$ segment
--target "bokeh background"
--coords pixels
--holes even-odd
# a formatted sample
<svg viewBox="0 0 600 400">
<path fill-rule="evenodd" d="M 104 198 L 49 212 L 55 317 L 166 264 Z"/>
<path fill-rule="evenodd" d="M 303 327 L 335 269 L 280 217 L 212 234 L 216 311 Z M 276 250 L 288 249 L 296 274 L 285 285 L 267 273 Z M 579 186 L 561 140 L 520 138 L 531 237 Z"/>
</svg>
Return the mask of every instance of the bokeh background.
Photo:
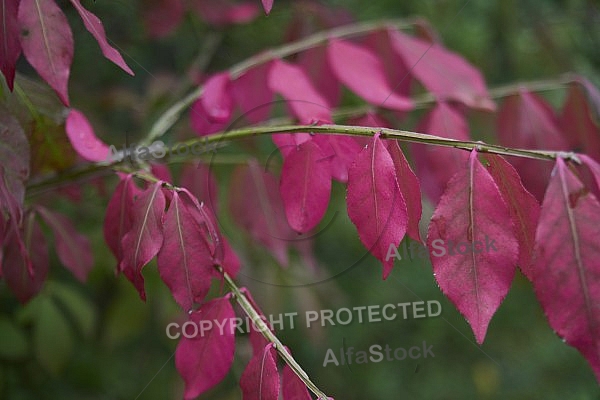
<svg viewBox="0 0 600 400">
<path fill-rule="evenodd" d="M 509 294 L 490 324 L 485 344 L 477 346 L 469 326 L 436 286 L 428 259 L 400 260 L 388 280 L 382 281 L 380 265 L 366 253 L 345 213 L 344 187 L 334 183 L 332 201 L 324 221 L 333 221 L 315 240 L 315 264 L 312 268 L 296 253 L 289 268 L 283 270 L 266 251 L 253 243 L 233 222 L 227 211 L 228 181 L 238 155 L 267 156 L 274 148 L 268 138 L 231 146 L 210 161 L 219 182 L 220 223 L 244 262 L 238 283 L 248 287 L 266 314 L 272 314 L 430 300 L 440 301 L 443 311 L 439 317 L 307 328 L 301 324 L 280 331 L 280 337 L 320 388 L 338 400 L 347 399 L 600 399 L 598 384 L 583 357 L 553 334 L 527 280 L 518 273 Z M 104 244 L 101 229 L 105 208 L 116 179 L 108 178 L 105 185 L 81 186 L 80 200 L 74 201 L 68 188 L 44 195 L 53 207 L 68 214 L 92 240 L 96 264 L 88 283 L 83 285 L 62 269 L 54 254 L 49 281 L 40 295 L 23 308 L 0 281 L 0 399 L 181 399 L 183 386 L 172 357 L 177 342 L 164 334 L 168 323 L 182 319 L 180 311 L 159 278 L 154 261 L 145 270 L 148 302 L 144 304 L 124 277 L 115 275 L 115 261 Z M 173 33 L 163 38 L 151 38 L 141 16 L 153 1 L 99 0 L 82 2 L 103 20 L 109 37 L 122 49 L 128 63 L 137 73 L 133 79 L 103 59 L 97 45 L 84 28 L 68 1 L 59 1 L 69 18 L 77 43 L 70 87 L 74 106 L 87 112 L 100 138 L 118 146 L 141 139 L 161 112 L 184 95 L 203 74 L 222 70 L 258 52 L 283 43 L 290 36 L 303 34 L 289 30 L 298 15 L 308 12 L 303 1 L 276 0 L 270 17 L 262 15 L 247 24 L 216 27 L 189 13 Z M 447 47 L 461 54 L 482 71 L 490 87 L 523 81 L 552 80 L 567 72 L 577 72 L 600 86 L 600 5 L 592 0 L 473 0 L 369 1 L 322 1 L 322 6 L 347 10 L 357 21 L 421 16 L 429 22 Z M 327 348 L 339 353 L 341 346 L 364 350 L 374 344 L 405 348 L 424 341 L 433 346 L 435 358 L 322 367 Z M 240 399 L 238 381 L 251 352 L 246 337 L 239 336 L 234 365 L 226 380 L 202 399 Z M 74 156 L 58 133 L 35 159 L 59 169 L 73 162 Z M 33 71 L 21 59 L 18 82 L 38 100 L 50 96 Z M 472 115 L 472 137 L 488 137 L 494 120 L 484 115 Z M 169 133 L 168 140 L 192 134 L 186 117 Z M 564 90 L 543 93 L 554 105 L 562 104 Z M 425 228 L 433 206 L 426 201 L 423 220 Z M 181 166 L 171 165 L 175 176 Z M 48 110 L 59 105 L 48 101 Z M 346 104 L 356 101 L 349 95 Z"/>
</svg>

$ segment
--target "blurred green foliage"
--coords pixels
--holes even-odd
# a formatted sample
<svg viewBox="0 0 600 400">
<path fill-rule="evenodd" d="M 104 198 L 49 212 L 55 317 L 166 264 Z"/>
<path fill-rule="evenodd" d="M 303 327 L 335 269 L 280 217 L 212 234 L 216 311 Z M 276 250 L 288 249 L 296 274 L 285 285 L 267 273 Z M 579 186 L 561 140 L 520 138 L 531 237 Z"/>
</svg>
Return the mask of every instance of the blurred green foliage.
<svg viewBox="0 0 600 400">
<path fill-rule="evenodd" d="M 221 221 L 223 230 L 231 239 L 245 262 L 239 282 L 249 288 L 266 314 L 351 307 L 430 300 L 439 300 L 444 308 L 440 317 L 321 327 L 285 329 L 279 335 L 317 384 L 336 399 L 600 399 L 597 383 L 589 366 L 576 350 L 565 345 L 550 329 L 529 284 L 520 274 L 492 322 L 484 346 L 477 346 L 468 325 L 436 286 L 428 260 L 400 260 L 389 279 L 381 280 L 381 267 L 366 253 L 345 213 L 343 186 L 336 184 L 326 220 L 334 222 L 315 242 L 318 271 L 311 271 L 296 254 L 288 270 L 282 270 L 265 251 L 253 245 L 226 213 L 227 186 L 232 165 L 216 165 L 220 185 Z M 78 205 L 52 196 L 49 200 L 55 208 L 70 215 L 93 242 L 96 267 L 84 286 L 62 269 L 54 254 L 49 281 L 40 295 L 23 308 L 0 281 L 0 399 L 151 399 L 181 398 L 183 384 L 174 367 L 173 354 L 177 342 L 166 337 L 166 325 L 183 317 L 160 279 L 153 263 L 146 268 L 148 303 L 143 304 L 132 286 L 122 277 L 114 277 L 115 262 L 103 242 L 101 227 L 106 203 L 115 181 L 109 178 L 105 190 L 87 186 Z M 141 139 L 158 115 L 183 94 L 190 79 L 188 68 L 212 39 L 219 43 L 206 67 L 208 72 L 223 69 L 264 49 L 282 43 L 285 29 L 292 17 L 291 1 L 276 0 L 273 13 L 249 24 L 216 31 L 189 14 L 176 33 L 162 40 L 149 40 L 138 15 L 143 1 L 101 0 L 85 4 L 101 17 L 112 40 L 119 45 L 137 75 L 133 79 L 105 60 L 67 1 L 62 1 L 72 25 L 77 46 L 70 87 L 74 105 L 88 113 L 100 137 L 120 147 L 128 133 L 130 143 Z M 358 20 L 423 16 L 438 32 L 443 42 L 482 70 L 490 86 L 529 80 L 550 79 L 566 72 L 580 72 L 598 85 L 600 76 L 600 9 L 597 3 L 582 0 L 466 1 L 330 0 L 325 4 L 349 9 Z M 434 346 L 435 358 L 323 367 L 324 355 L 329 347 L 337 353 L 342 346 L 365 349 L 374 344 L 405 347 L 424 341 Z M 239 338 L 234 366 L 226 380 L 204 399 L 238 399 L 241 394 L 237 384 L 251 350 L 245 338 Z M 257 150 L 264 153 L 274 149 L 267 140 L 233 146 L 225 154 L 244 154 Z M 174 136 L 190 134 L 186 119 L 175 127 Z M 35 76 L 22 59 L 20 70 Z M 314 282 L 301 287 L 287 287 L 295 282 Z M 427 221 L 431 213 L 430 204 L 422 220 Z"/>
</svg>

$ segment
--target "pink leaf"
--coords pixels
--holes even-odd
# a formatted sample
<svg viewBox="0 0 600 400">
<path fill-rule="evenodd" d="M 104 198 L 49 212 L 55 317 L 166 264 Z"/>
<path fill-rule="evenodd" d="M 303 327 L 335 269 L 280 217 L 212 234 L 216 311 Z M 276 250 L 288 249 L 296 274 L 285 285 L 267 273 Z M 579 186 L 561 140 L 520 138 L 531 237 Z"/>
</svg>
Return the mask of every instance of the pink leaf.
<svg viewBox="0 0 600 400">
<path fill-rule="evenodd" d="M 422 205 L 420 185 L 418 179 L 412 170 L 405 157 L 397 140 L 387 140 L 386 145 L 387 149 L 393 161 L 396 173 L 396 177 L 400 191 L 405 199 L 408 215 L 408 221 L 407 234 L 416 241 L 421 242 L 419 227 L 419 222 L 421 218 L 422 210 Z"/>
<path fill-rule="evenodd" d="M 133 76 L 134 74 L 118 51 L 108 43 L 104 27 L 101 21 L 97 16 L 86 9 L 81 5 L 80 0 L 70 0 L 73 5 L 77 10 L 84 23 L 86 28 L 94 37 L 99 45 L 104 56 L 129 74 Z"/>
<path fill-rule="evenodd" d="M 485 337 L 488 325 L 493 315 L 508 292 L 515 272 L 518 254 L 518 248 L 510 213 L 500 191 L 492 177 L 477 159 L 477 151 L 472 151 L 467 167 L 459 170 L 449 182 L 431 220 L 428 232 L 427 243 L 435 277 L 443 292 L 453 303 L 470 324 L 478 343 L 482 343 Z"/>
<path fill-rule="evenodd" d="M 180 178 L 181 186 L 189 190 L 197 199 L 206 204 L 211 209 L 215 211 L 218 209 L 218 200 L 217 202 L 218 188 L 216 180 L 209 166 L 199 162 L 196 164 L 186 164 L 182 169 Z"/>
<path fill-rule="evenodd" d="M 233 99 L 231 93 L 231 84 L 229 74 L 225 72 L 212 75 L 204 84 L 204 89 L 201 97 L 192 105 L 191 114 L 191 118 L 192 128 L 200 135 L 205 135 L 214 133 L 223 130 L 227 125 L 232 115 L 233 109 Z"/>
<path fill-rule="evenodd" d="M 273 100 L 273 94 L 268 85 L 268 79 L 271 63 L 266 63 L 255 67 L 245 72 L 232 82 L 232 94 L 235 101 L 243 112 L 246 119 L 255 124 L 263 121 L 269 117 Z M 252 93 L 252 95 L 247 94 Z"/>
<path fill-rule="evenodd" d="M 414 159 L 416 172 L 424 192 L 432 202 L 437 202 L 443 191 L 446 184 L 468 157 L 466 153 L 455 149 L 419 144 L 411 144 L 410 149 Z M 425 133 L 460 140 L 470 140 L 468 124 L 464 116 L 453 107 L 446 103 L 441 102 L 425 115 L 416 128 L 417 132 Z"/>
<path fill-rule="evenodd" d="M 347 182 L 348 176 L 348 170 L 361 150 L 361 146 L 355 138 L 343 135 L 317 135 L 313 140 L 318 144 L 326 158 L 329 158 L 330 162 L 331 176 L 335 179 L 343 183 Z"/>
<path fill-rule="evenodd" d="M 0 45 L 0 70 L 4 75 L 8 86 L 11 91 L 13 90 L 16 63 L 21 53 L 21 47 L 19 39 L 18 9 L 20 0 L 0 0 L 0 29 L 2 32 L 2 39 Z"/>
<path fill-rule="evenodd" d="M 273 6 L 274 0 L 261 0 L 262 2 L 262 4 L 266 14 L 268 15 L 271 11 Z"/>
<path fill-rule="evenodd" d="M 327 48 L 324 46 L 319 46 L 304 51 L 298 55 L 298 64 L 305 72 L 317 90 L 327 102 L 329 107 L 333 108 L 338 106 L 341 99 L 341 89 L 340 84 L 327 60 Z"/>
<path fill-rule="evenodd" d="M 235 333 L 230 323 L 235 317 L 234 311 L 227 297 L 215 299 L 204 304 L 196 311 L 191 314 L 190 322 L 198 329 L 198 334 L 190 338 L 183 336 L 177 347 L 175 355 L 175 365 L 185 382 L 185 400 L 194 399 L 214 387 L 224 379 L 232 365 L 235 347 Z M 193 336 L 195 329 L 184 329 L 187 336 Z"/>
<path fill-rule="evenodd" d="M 294 150 L 300 145 L 305 142 L 312 140 L 311 134 L 302 132 L 300 133 L 290 133 L 275 134 L 271 136 L 272 141 L 278 148 L 284 158 Z"/>
<path fill-rule="evenodd" d="M 282 386 L 283 400 L 311 400 L 312 398 L 303 382 L 293 371 L 290 367 L 286 364 L 283 369 L 282 376 Z"/>
<path fill-rule="evenodd" d="M 393 266 L 394 258 L 387 257 L 390 245 L 398 246 L 406 232 L 408 224 L 408 217 L 406 204 L 398 185 L 394 163 L 392 158 L 377 134 L 371 143 L 360 152 L 349 172 L 347 190 L 347 204 L 348 214 L 351 220 L 357 228 L 360 239 L 365 246 L 383 265 L 383 278 L 386 279 L 389 275 Z"/>
<path fill-rule="evenodd" d="M 292 231 L 287 222 L 277 179 L 271 173 L 262 170 L 255 161 L 246 166 L 240 166 L 233 173 L 229 198 L 229 205 L 234 221 L 248 231 L 254 240 L 262 244 L 268 249 L 280 265 L 287 266 L 288 262 L 288 241 L 292 236 Z"/>
<path fill-rule="evenodd" d="M 188 210 L 189 202 L 182 201 L 178 193 L 173 191 L 173 196 L 168 210 L 165 215 L 163 229 L 167 234 L 157 257 L 158 270 L 161 277 L 168 287 L 176 301 L 186 312 L 192 309 L 194 303 L 201 303 L 210 288 L 213 263 L 211 252 L 199 226 L 194 220 L 193 214 Z"/>
<path fill-rule="evenodd" d="M 146 29 L 153 38 L 161 38 L 167 36 L 175 30 L 183 20 L 185 12 L 184 6 L 182 0 L 145 0 L 142 15 Z"/>
<path fill-rule="evenodd" d="M 133 208 L 134 198 L 140 193 L 140 189 L 136 186 L 131 175 L 128 175 L 122 178 L 108 204 L 104 221 L 103 230 L 103 234 L 106 242 L 111 250 L 117 261 L 118 268 L 120 269 L 123 258 L 122 238 L 131 228 L 133 220 Z"/>
<path fill-rule="evenodd" d="M 144 280 L 142 274 L 142 269 L 159 251 L 163 241 L 162 219 L 165 207 L 165 198 L 161 190 L 162 182 L 158 182 L 141 192 L 131 208 L 131 215 L 132 221 L 130 230 L 124 236 L 121 241 L 122 245 L 123 257 L 120 264 L 120 270 L 124 272 L 126 276 L 134 285 L 138 291 L 142 300 L 145 300 Z"/>
<path fill-rule="evenodd" d="M 21 0 L 18 15 L 19 24 L 21 29 L 20 42 L 26 59 L 38 73 L 56 92 L 63 104 L 69 106 L 68 91 L 68 82 L 74 49 L 73 36 L 66 17 L 53 0 Z"/>
<path fill-rule="evenodd" d="M 401 56 L 404 61 L 404 68 L 409 69 L 411 74 L 418 80 L 439 100 L 456 100 L 470 107 L 491 111 L 495 111 L 495 103 L 490 99 L 484 79 L 481 73 L 460 56 L 446 49 L 439 44 L 427 42 L 421 39 L 415 38 L 395 30 L 389 29 L 388 34 L 394 51 Z"/>
<path fill-rule="evenodd" d="M 522 272 L 530 279 L 530 266 L 532 261 L 535 241 L 535 233 L 538 222 L 540 211 L 540 205 L 533 195 L 524 188 L 518 174 L 511 164 L 500 156 L 489 154 L 484 155 L 489 164 L 488 170 L 499 189 L 508 207 L 515 230 L 515 234 L 519 244 L 519 255 L 518 264 Z"/>
<path fill-rule="evenodd" d="M 245 2 L 239 3 L 232 3 L 226 0 L 221 0 L 217 2 L 210 0 L 192 0 L 190 6 L 195 11 L 198 16 L 210 24 L 217 26 L 223 26 L 231 24 L 239 24 L 249 22 L 259 15 L 259 7 L 254 3 Z"/>
<path fill-rule="evenodd" d="M 534 289 L 551 326 L 566 342 L 580 351 L 592 366 L 598 380 L 600 380 L 600 314 L 596 306 L 600 303 L 600 264 L 598 260 L 600 256 L 597 239 L 600 234 L 600 224 L 598 220 L 600 213 L 600 203 L 586 189 L 560 158 L 558 158 L 542 204 L 540 218 L 536 233 L 535 257 L 531 272 Z"/>
<path fill-rule="evenodd" d="M 37 222 L 33 213 L 29 213 L 25 218 L 24 231 L 12 231 L 7 239 L 2 260 L 2 277 L 21 303 L 26 303 L 40 291 L 47 276 L 49 268 L 48 250 L 45 238 Z M 22 239 L 26 249 L 25 254 L 21 251 L 19 243 Z M 31 271 L 29 271 L 28 263 L 32 266 Z"/>
<path fill-rule="evenodd" d="M 498 134 L 500 144 L 516 148 L 554 150 L 568 150 L 568 146 L 560 131 L 557 119 L 550 105 L 536 94 L 522 90 L 515 94 L 505 98 L 497 117 Z M 511 162 L 520 175 L 526 188 L 540 201 L 543 197 L 545 188 L 550 176 L 552 167 L 544 161 L 521 158 L 514 158 Z"/>
<path fill-rule="evenodd" d="M 301 124 L 308 124 L 318 122 L 331 122 L 331 111 L 328 106 L 328 102 L 319 94 L 306 74 L 301 68 L 281 60 L 274 60 L 269 73 L 268 84 L 270 89 L 274 92 L 278 93 L 286 100 L 286 104 L 293 115 L 297 117 Z"/>
<path fill-rule="evenodd" d="M 331 179 L 329 161 L 324 155 L 319 146 L 311 140 L 300 145 L 285 158 L 282 169 L 280 185 L 280 190 L 288 222 L 295 231 L 302 233 L 312 230 L 320 221 L 326 212 L 329 201 L 331 189 Z"/>
<path fill-rule="evenodd" d="M 339 80 L 358 95 L 371 104 L 380 107 L 404 111 L 413 109 L 414 105 L 410 99 L 395 92 L 393 87 L 386 78 L 384 64 L 368 49 L 347 41 L 335 40 L 330 40 L 327 50 L 328 61 Z"/>
<path fill-rule="evenodd" d="M 108 146 L 100 140 L 96 136 L 91 125 L 83 113 L 75 109 L 71 109 L 66 120 L 65 129 L 72 146 L 80 156 L 89 161 L 99 162 L 107 160 L 110 150 Z"/>
<path fill-rule="evenodd" d="M 563 106 L 560 122 L 562 133 L 568 142 L 571 149 L 581 152 L 585 152 L 600 162 L 600 121 L 596 113 L 600 110 L 596 111 L 589 95 L 584 80 L 571 82 L 567 98 Z M 595 90 L 592 85 L 588 83 L 590 89 Z"/>
<path fill-rule="evenodd" d="M 277 400 L 279 395 L 280 385 L 279 376 L 276 363 L 276 354 L 274 349 L 272 349 L 272 344 L 268 344 L 261 352 L 253 356 L 243 373 L 241 377 L 240 384 L 243 395 L 243 400 Z"/>
<path fill-rule="evenodd" d="M 77 232 L 72 222 L 63 215 L 49 211 L 45 208 L 39 206 L 35 208 L 39 214 L 53 231 L 57 255 L 66 268 L 70 270 L 79 281 L 85 282 L 89 273 L 93 267 L 94 263 L 91 245 L 87 237 Z"/>
<path fill-rule="evenodd" d="M 173 182 L 173 179 L 170 171 L 168 166 L 164 164 L 152 163 L 150 163 L 150 170 L 153 176 L 160 180 L 171 183 Z"/>
</svg>

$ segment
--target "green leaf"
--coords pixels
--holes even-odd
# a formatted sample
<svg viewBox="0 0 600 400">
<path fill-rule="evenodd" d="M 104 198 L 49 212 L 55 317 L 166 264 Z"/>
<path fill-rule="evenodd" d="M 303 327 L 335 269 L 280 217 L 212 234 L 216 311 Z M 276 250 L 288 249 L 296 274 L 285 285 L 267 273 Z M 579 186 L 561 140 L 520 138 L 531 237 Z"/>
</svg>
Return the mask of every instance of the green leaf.
<svg viewBox="0 0 600 400">
<path fill-rule="evenodd" d="M 29 352 L 29 345 L 26 336 L 22 330 L 9 319 L 3 316 L 0 319 L 0 358 L 3 359 L 13 360 L 23 358 L 27 356 Z"/>
<path fill-rule="evenodd" d="M 35 321 L 34 338 L 35 354 L 40 364 L 50 372 L 56 375 L 63 369 L 70 357 L 73 345 L 73 334 L 65 317 L 53 301 L 49 298 L 43 298 L 39 305 L 39 312 Z"/>
<path fill-rule="evenodd" d="M 55 282 L 48 282 L 47 289 L 52 296 L 67 310 L 77 327 L 84 337 L 88 337 L 91 336 L 96 325 L 96 317 L 94 308 L 91 302 L 85 297 L 71 287 L 61 283 Z"/>
</svg>

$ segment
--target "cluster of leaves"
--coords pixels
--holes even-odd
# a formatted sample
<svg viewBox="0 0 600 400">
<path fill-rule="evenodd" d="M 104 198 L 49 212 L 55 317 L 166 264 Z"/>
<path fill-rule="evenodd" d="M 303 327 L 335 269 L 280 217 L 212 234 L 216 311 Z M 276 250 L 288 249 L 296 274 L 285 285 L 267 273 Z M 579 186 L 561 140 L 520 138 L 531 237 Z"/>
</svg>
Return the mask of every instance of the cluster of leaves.
<svg viewBox="0 0 600 400">
<path fill-rule="evenodd" d="M 389 245 L 397 247 L 406 235 L 421 242 L 422 191 L 436 206 L 427 230 L 426 246 L 433 252 L 435 240 L 472 243 L 470 249 L 457 255 L 431 258 L 435 278 L 442 290 L 467 319 L 479 344 L 484 340 L 490 321 L 508 292 L 517 268 L 531 281 L 551 327 L 587 359 L 600 380 L 600 270 L 594 238 L 598 234 L 600 209 L 600 92 L 583 78 L 573 78 L 562 111 L 556 112 L 542 97 L 525 89 L 514 89 L 498 107 L 490 96 L 481 73 L 461 57 L 444 47 L 432 30 L 420 25 L 414 37 L 390 27 L 375 28 L 352 40 L 333 36 L 297 52 L 292 60 L 268 55 L 239 69 L 214 73 L 204 81 L 201 96 L 191 105 L 191 127 L 199 136 L 218 137 L 240 114 L 249 125 L 266 123 L 278 96 L 283 99 L 289 116 L 299 123 L 329 130 L 326 135 L 309 132 L 273 134 L 272 139 L 284 159 L 279 177 L 251 163 L 234 170 L 229 207 L 234 220 L 283 265 L 287 264 L 290 244 L 309 254 L 310 240 L 288 241 L 299 233 L 309 236 L 319 225 L 328 207 L 333 180 L 346 185 L 347 212 L 363 245 L 382 263 L 384 280 L 394 267 Z M 185 168 L 176 187 L 167 167 L 154 165 L 149 172 L 122 174 L 107 209 L 103 236 L 117 260 L 117 270 L 130 280 L 144 300 L 146 296 L 142 269 L 156 256 L 159 274 L 191 321 L 230 321 L 235 315 L 230 295 L 206 300 L 212 280 L 237 276 L 241 263 L 216 223 L 216 182 L 207 165 Z M 0 110 L 2 122 L 0 153 L 0 233 L 2 277 L 23 303 L 39 292 L 48 272 L 48 249 L 37 219 L 38 215 L 53 231 L 60 260 L 83 282 L 92 265 L 90 245 L 66 217 L 38 205 L 24 208 L 25 183 L 29 175 L 29 144 L 18 121 L 6 110 Z M 2 10 L 13 17 L 2 52 L 2 71 L 12 89 L 15 62 L 21 52 L 68 107 L 67 84 L 74 43 L 65 17 L 53 1 L 23 0 Z M 235 340 L 233 329 L 212 328 L 205 336 L 180 339 L 175 363 L 186 384 L 185 398 L 194 398 L 218 384 L 227 374 L 234 358 Z M 240 381 L 245 399 L 277 399 L 281 389 L 285 399 L 311 398 L 305 384 L 287 364 L 279 373 L 276 352 L 285 352 L 256 332 L 249 333 L 254 353 Z M 420 90 L 433 97 L 433 105 L 416 125 L 416 131 L 454 140 L 454 149 L 420 144 L 417 135 L 409 146 L 414 172 L 397 140 L 390 139 L 386 129 L 401 123 L 415 107 L 414 95 Z M 497 119 L 497 141 L 505 147 L 552 150 L 545 157 L 555 159 L 554 165 L 514 150 L 511 162 L 471 142 L 467 117 L 472 110 L 494 113 Z M 105 161 L 109 147 L 98 139 L 84 115 L 71 108 L 65 129 L 74 149 L 85 161 Z M 343 86 L 371 110 L 348 121 L 350 125 L 373 127 L 370 138 L 341 135 L 343 127 L 333 125 L 336 110 L 342 103 Z M 87 28 L 98 41 L 106 57 L 131 72 L 116 50 L 108 45 L 100 21 L 77 1 L 72 0 Z M 477 251 L 476 243 L 487 237 L 494 241 L 493 251 Z M 44 34 L 44 26 L 52 26 L 53 37 Z M 267 13 L 273 2 L 263 1 Z M 243 295 L 253 304 L 250 292 Z"/>
</svg>

